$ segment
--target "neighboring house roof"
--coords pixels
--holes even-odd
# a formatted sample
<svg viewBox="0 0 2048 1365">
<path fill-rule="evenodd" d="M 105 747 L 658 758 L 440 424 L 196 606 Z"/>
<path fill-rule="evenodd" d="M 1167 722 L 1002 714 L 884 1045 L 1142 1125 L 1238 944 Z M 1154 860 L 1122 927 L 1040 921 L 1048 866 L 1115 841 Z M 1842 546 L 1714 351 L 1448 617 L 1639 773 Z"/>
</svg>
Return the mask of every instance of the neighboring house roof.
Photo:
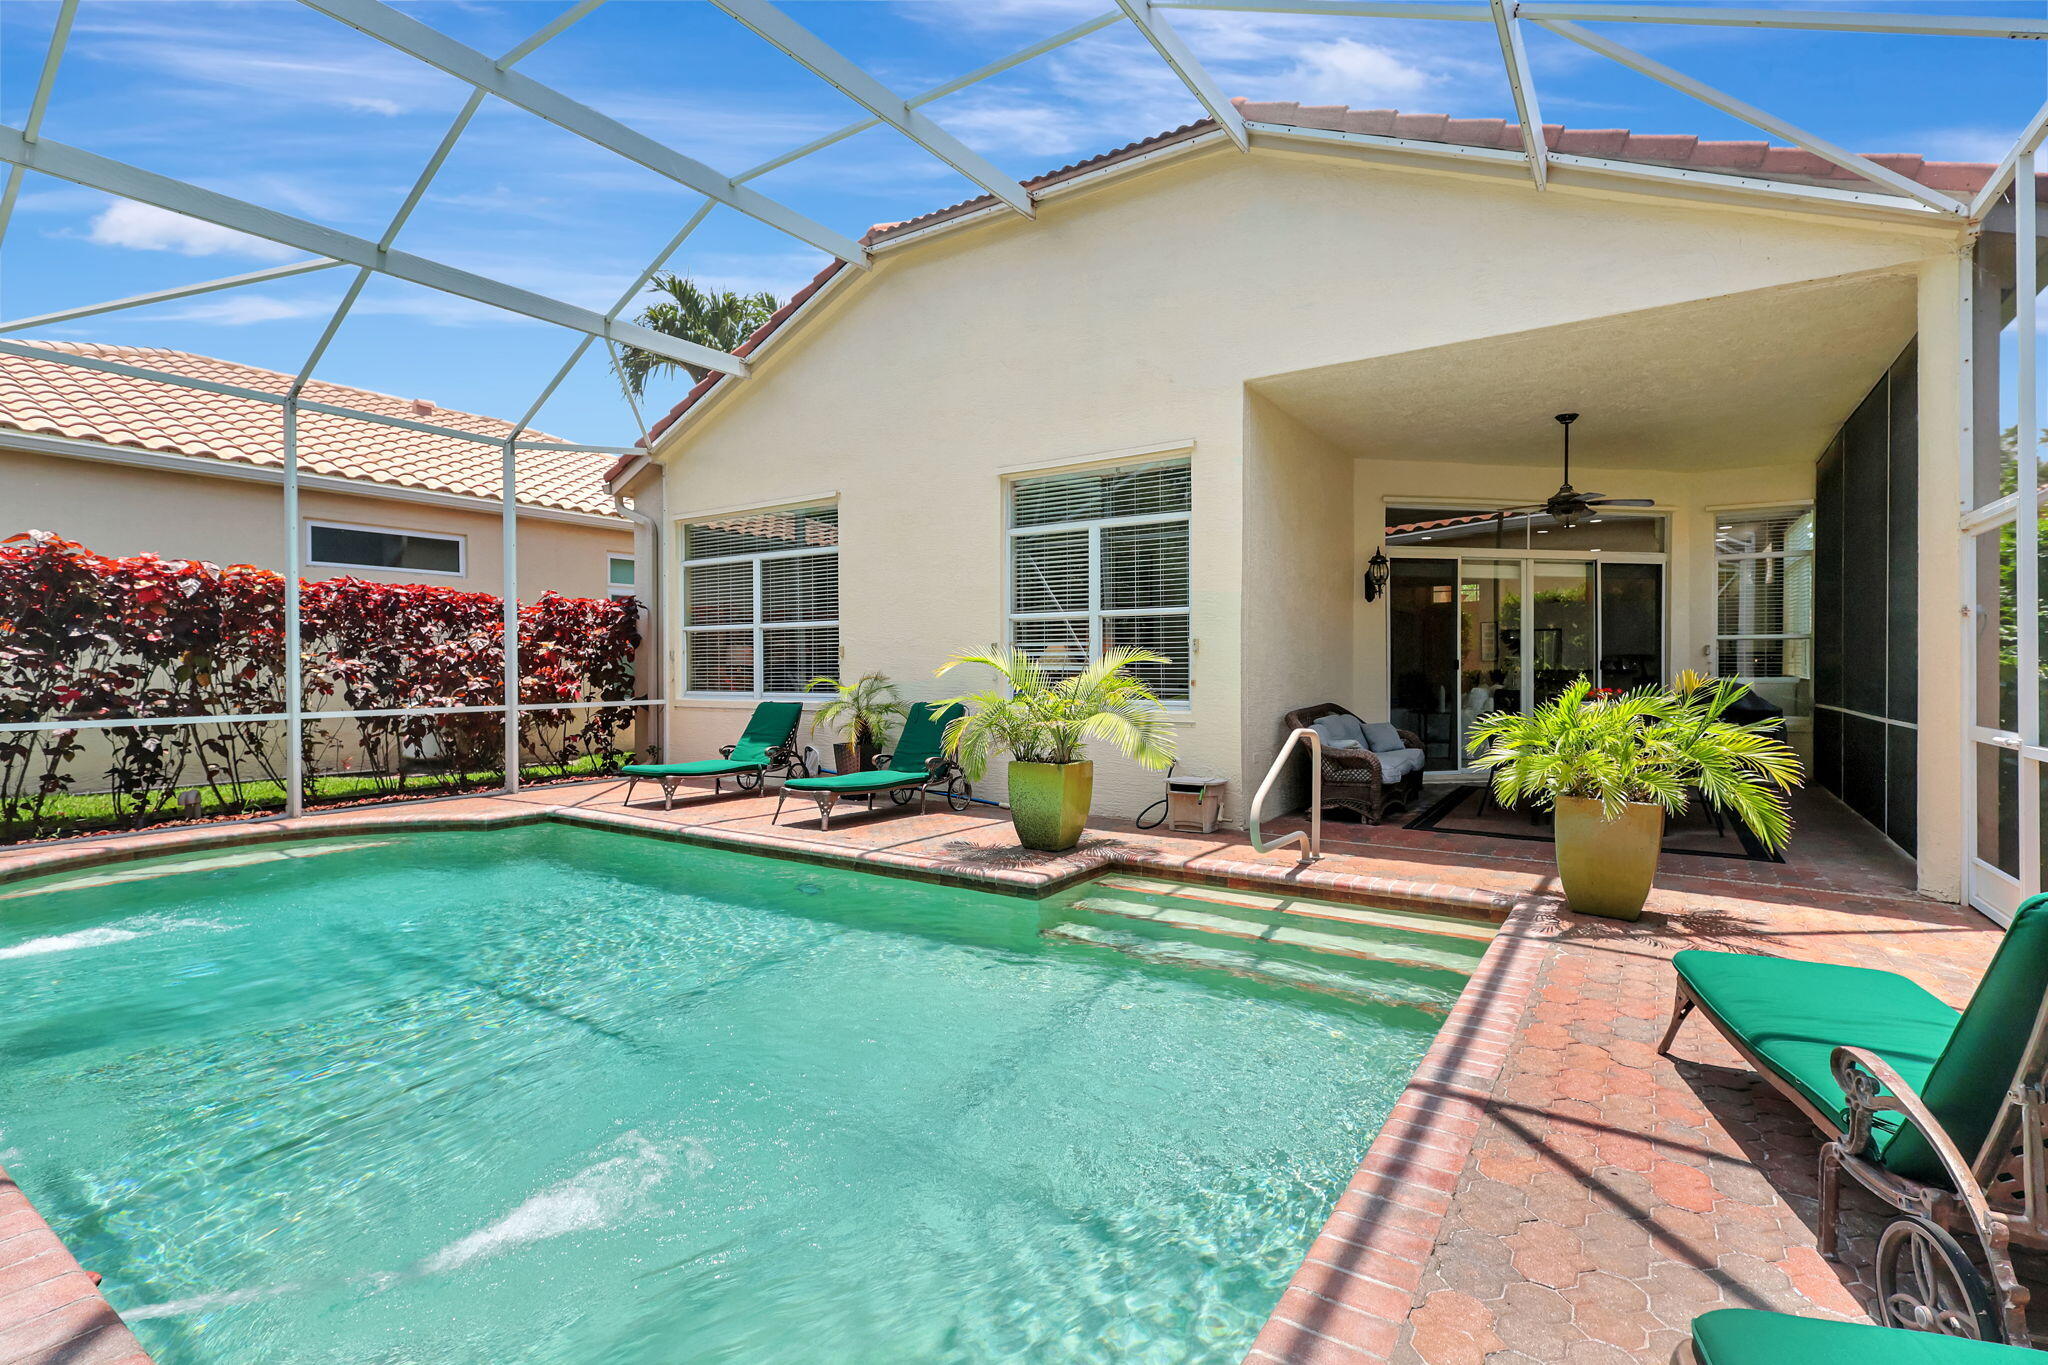
<svg viewBox="0 0 2048 1365">
<path fill-rule="evenodd" d="M 1636 134 L 1627 129 L 1576 129 L 1546 123 L 1545 142 L 1552 152 L 1805 183 L 1862 184 L 1861 178 L 1804 150 L 1756 141 L 1704 140 L 1693 134 Z M 1294 102 L 1253 102 L 1240 97 L 1232 101 L 1245 121 L 1466 146 L 1521 150 L 1520 126 L 1506 119 L 1459 119 L 1439 114 L 1412 114 L 1389 109 L 1357 110 L 1344 105 L 1304 106 Z M 1991 163 L 1931 161 L 1917 154 L 1868 154 L 1870 160 L 1935 189 L 1958 194 L 1979 190 L 1995 169 Z M 1207 134 L 1219 127 L 1213 119 L 1203 119 L 1022 181 L 1026 190 L 1035 190 Z M 993 195 L 982 195 L 896 223 L 877 225 L 861 238 L 863 245 L 873 245 L 998 204 Z M 747 357 L 847 265 L 836 258 L 732 352 Z M 650 429 L 645 445 L 657 438 L 727 376 L 712 371 Z M 628 455 L 615 462 L 606 478 L 618 478 L 639 456 Z M 2036 186 L 2048 186 L 2048 174 Z"/>
<path fill-rule="evenodd" d="M 161 453 L 275 468 L 283 466 L 279 405 L 0 352 L 0 446 L 5 446 L 7 429 Z M 499 499 L 501 449 L 490 445 L 320 413 L 302 412 L 298 424 L 299 466 L 305 472 L 403 488 Z M 598 452 L 521 450 L 518 457 L 517 494 L 521 504 L 587 514 L 618 515 L 603 478 L 611 458 Z M 266 392 L 287 393 L 293 376 L 182 351 L 132 346 L 37 341 L 29 345 Z M 302 392 L 310 401 L 433 424 L 501 439 L 513 431 L 511 422 L 315 379 Z M 525 440 L 559 440 L 538 431 L 526 431 Z"/>
</svg>

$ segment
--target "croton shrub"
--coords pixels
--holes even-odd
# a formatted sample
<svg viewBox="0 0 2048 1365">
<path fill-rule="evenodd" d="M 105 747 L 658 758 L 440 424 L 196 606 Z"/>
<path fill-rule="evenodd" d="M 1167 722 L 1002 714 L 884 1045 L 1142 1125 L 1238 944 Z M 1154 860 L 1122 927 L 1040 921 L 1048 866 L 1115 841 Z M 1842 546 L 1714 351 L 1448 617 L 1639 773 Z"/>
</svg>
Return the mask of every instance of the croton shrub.
<svg viewBox="0 0 2048 1365">
<path fill-rule="evenodd" d="M 279 715 L 285 711 L 284 577 L 267 569 L 154 556 L 107 557 L 45 531 L 0 540 L 0 725 L 63 720 Z M 306 771 L 352 771 L 348 790 L 415 785 L 426 772 L 451 785 L 494 778 L 504 765 L 503 713 L 420 715 L 419 707 L 501 706 L 504 698 L 503 605 L 499 596 L 424 585 L 375 583 L 347 577 L 301 581 L 299 604 Z M 0 828 L 8 838 L 34 837 L 72 823 L 134 825 L 173 809 L 179 790 L 202 789 L 209 809 L 278 804 L 286 771 L 284 727 L 275 720 L 0 732 Z M 632 599 L 573 598 L 550 592 L 519 607 L 520 701 L 545 707 L 524 716 L 521 763 L 543 771 L 617 764 L 616 738 L 633 714 L 624 706 L 570 710 L 565 704 L 631 697 L 639 615 Z M 81 820 L 73 794 L 101 793 L 102 818 Z M 391 711 L 398 715 L 323 721 L 320 712 Z"/>
</svg>

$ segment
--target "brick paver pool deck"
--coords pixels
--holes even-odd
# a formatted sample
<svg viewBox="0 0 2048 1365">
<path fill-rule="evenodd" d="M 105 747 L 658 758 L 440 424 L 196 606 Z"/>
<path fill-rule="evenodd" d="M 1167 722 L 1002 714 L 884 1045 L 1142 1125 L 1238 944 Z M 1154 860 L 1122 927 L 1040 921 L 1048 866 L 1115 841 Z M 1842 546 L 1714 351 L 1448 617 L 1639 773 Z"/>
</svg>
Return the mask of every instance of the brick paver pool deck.
<svg viewBox="0 0 2048 1365">
<path fill-rule="evenodd" d="M 1496 940 L 1247 1358 L 1315 1365 L 1394 1361 L 1427 1365 L 1586 1365 L 1666 1359 L 1694 1316 L 1716 1306 L 1755 1306 L 1864 1319 L 1872 1292 L 1864 1279 L 1885 1212 L 1859 1193 L 1847 1200 L 1843 1259 L 1830 1264 L 1814 1250 L 1816 1134 L 1798 1113 L 1749 1072 L 1707 1024 L 1687 1023 L 1669 1060 L 1653 1051 L 1670 1006 L 1670 953 L 1690 945 L 1889 967 L 1960 1005 L 1996 946 L 1997 928 L 1975 913 L 1915 896 L 1910 862 L 1825 795 L 1803 796 L 1796 845 L 1785 864 L 1668 855 L 1644 920 L 1626 925 L 1562 913 L 1545 844 L 1376 827 L 1325 825 L 1327 858 L 1303 865 L 1296 849 L 1259 855 L 1241 834 L 1169 835 L 1103 823 L 1067 855 L 1039 855 L 1016 848 L 1002 812 L 838 811 L 829 834 L 793 802 L 774 826 L 773 797 L 689 796 L 670 812 L 644 786 L 627 808 L 622 783 L 602 781 L 540 787 L 515 795 L 459 798 L 0 850 L 0 881 L 161 853 L 368 827 L 489 824 L 559 817 L 1029 893 L 1114 868 L 1179 873 L 1251 887 L 1373 903 L 1449 906 L 1504 922 Z M 141 1350 L 10 1184 L 0 1177 L 0 1365 L 136 1365 Z"/>
</svg>

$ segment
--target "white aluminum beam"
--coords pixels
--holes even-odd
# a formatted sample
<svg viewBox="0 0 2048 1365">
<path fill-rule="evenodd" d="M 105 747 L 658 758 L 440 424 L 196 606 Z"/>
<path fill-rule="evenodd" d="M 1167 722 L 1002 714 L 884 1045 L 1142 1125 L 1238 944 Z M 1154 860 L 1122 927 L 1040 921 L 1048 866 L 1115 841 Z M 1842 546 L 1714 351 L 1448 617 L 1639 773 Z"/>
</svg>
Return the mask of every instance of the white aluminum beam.
<svg viewBox="0 0 2048 1365">
<path fill-rule="evenodd" d="M 906 100 L 908 107 L 918 108 L 1123 20 L 1122 11 L 1110 11 Z M 852 123 L 794 150 L 780 155 L 735 176 L 736 183 L 749 181 L 881 124 L 883 120 L 878 116 Z"/>
<path fill-rule="evenodd" d="M 1488 3 L 1432 3 L 1428 0 L 1406 3 L 1402 0 L 1153 0 L 1154 9 L 1172 9 L 1307 15 L 1318 16 L 1414 19 L 1487 22 L 1493 17 Z"/>
<path fill-rule="evenodd" d="M 1149 0 L 1118 0 L 1118 6 L 1240 150 L 1249 150 L 1249 136 L 1241 116 L 1177 33 Z"/>
<path fill-rule="evenodd" d="M 866 253 L 858 243 L 816 222 L 682 154 L 518 72 L 501 69 L 494 60 L 397 11 L 372 0 L 300 0 L 304 4 L 421 61 L 538 116 L 574 134 L 719 201 L 775 229 L 856 265 L 865 265 Z M 656 349 L 631 340 L 643 349 Z"/>
<path fill-rule="evenodd" d="M 723 372 L 745 375 L 746 362 L 721 352 L 628 323 L 608 320 L 593 311 L 408 253 L 381 250 L 373 242 L 52 141 L 28 142 L 19 129 L 0 126 L 0 160 L 349 264 L 353 264 L 443 292 Z"/>
<path fill-rule="evenodd" d="M 605 0 L 581 0 L 495 62 L 499 70 L 505 70 L 516 64 L 603 4 Z"/>
<path fill-rule="evenodd" d="M 1693 97 L 1729 115 L 1782 138 L 1854 174 L 1948 214 L 1960 216 L 1967 212 L 1965 204 L 1873 161 L 1838 146 L 1632 50 L 1564 20 L 1540 20 L 1544 27 L 1638 72 Z"/>
<path fill-rule="evenodd" d="M 2048 39 L 2048 20 L 2014 17 L 1806 10 L 1748 9 L 1650 5 L 1546 3 L 1537 0 L 1515 6 L 1521 17 L 1535 21 L 1562 20 L 1759 28 L 1772 28 L 1942 36 L 1972 36 L 2015 39 Z"/>
<path fill-rule="evenodd" d="M 1510 0 L 1491 0 L 1492 16 L 1515 105 L 1524 148 L 1533 182 L 1538 190 L 1545 188 L 1548 152 L 1542 118 L 1518 21 L 1511 8 Z"/>
<path fill-rule="evenodd" d="M 1968 210 L 1971 220 L 1981 222 L 1997 205 L 2007 186 L 2013 182 L 2021 159 L 2038 149 L 2048 134 L 2048 103 L 2044 103 L 2024 129 L 2012 149 L 2007 153 L 1986 183 L 1973 198 Z"/>
<path fill-rule="evenodd" d="M 342 262 L 329 259 L 318 259 L 277 266 L 233 276 L 169 288 L 96 304 L 0 322 L 0 334 L 27 330 L 35 327 L 70 321 L 116 311 L 186 298 L 241 286 L 290 278 L 336 267 Z"/>
<path fill-rule="evenodd" d="M 1023 186 L 924 115 L 767 0 L 712 0 L 713 4 L 773 46 L 926 149 L 969 180 L 1028 218 L 1036 214 L 1029 194 Z"/>
<path fill-rule="evenodd" d="M 23 131 L 25 138 L 32 143 L 38 138 L 54 83 L 76 15 L 79 0 L 64 0 L 59 9 Z M 4 238 L 23 178 L 23 168 L 13 164 L 8 171 L 4 187 L 0 189 L 0 238 Z"/>
</svg>

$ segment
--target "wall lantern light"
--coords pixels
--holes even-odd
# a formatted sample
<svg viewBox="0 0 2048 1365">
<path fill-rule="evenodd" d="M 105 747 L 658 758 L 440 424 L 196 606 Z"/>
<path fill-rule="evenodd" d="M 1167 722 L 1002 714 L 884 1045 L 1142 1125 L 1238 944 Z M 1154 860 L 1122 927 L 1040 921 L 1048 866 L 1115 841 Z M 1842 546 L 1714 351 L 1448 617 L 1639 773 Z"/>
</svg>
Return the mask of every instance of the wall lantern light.
<svg viewBox="0 0 2048 1365">
<path fill-rule="evenodd" d="M 1385 592 L 1390 570 L 1390 562 L 1381 550 L 1376 549 L 1374 555 L 1369 559 L 1364 577 L 1364 595 L 1366 602 L 1374 601 Z"/>
</svg>

